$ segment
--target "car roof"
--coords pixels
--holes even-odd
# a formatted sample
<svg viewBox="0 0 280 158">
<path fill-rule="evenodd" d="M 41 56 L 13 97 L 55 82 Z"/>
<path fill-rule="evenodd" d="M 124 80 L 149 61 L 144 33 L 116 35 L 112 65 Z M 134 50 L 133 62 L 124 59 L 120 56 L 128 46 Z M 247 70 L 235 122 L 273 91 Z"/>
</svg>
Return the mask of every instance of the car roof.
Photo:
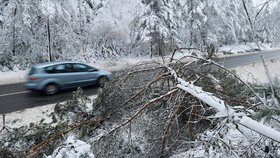
<svg viewBox="0 0 280 158">
<path fill-rule="evenodd" d="M 55 61 L 51 62 L 39 63 L 32 66 L 38 68 L 43 68 L 49 66 L 51 66 L 59 64 L 74 63 L 78 63 L 87 65 L 88 64 L 78 62 L 66 61 Z"/>
</svg>

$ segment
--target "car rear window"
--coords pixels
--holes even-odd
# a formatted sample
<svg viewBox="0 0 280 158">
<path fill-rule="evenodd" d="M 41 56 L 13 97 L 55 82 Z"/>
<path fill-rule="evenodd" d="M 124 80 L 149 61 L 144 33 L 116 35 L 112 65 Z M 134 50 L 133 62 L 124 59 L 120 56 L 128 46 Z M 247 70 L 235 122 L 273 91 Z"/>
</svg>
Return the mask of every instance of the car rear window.
<svg viewBox="0 0 280 158">
<path fill-rule="evenodd" d="M 36 69 L 33 67 L 32 66 L 28 74 L 28 75 L 32 75 L 35 74 Z"/>
</svg>

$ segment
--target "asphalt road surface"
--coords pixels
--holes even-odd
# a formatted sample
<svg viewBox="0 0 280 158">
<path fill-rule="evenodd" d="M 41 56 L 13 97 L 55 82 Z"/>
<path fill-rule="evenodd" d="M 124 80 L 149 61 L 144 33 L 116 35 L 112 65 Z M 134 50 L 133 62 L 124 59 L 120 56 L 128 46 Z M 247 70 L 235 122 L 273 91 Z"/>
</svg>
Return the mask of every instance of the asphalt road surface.
<svg viewBox="0 0 280 158">
<path fill-rule="evenodd" d="M 27 91 L 24 87 L 24 83 L 20 83 L 16 84 L 6 85 L 1 85 L 0 88 L 0 114 L 7 113 L 24 109 L 31 108 L 44 105 L 56 103 L 71 99 L 72 97 L 72 92 L 76 89 L 65 90 L 58 94 L 50 96 L 48 96 L 38 93 Z M 88 96 L 92 95 L 97 94 L 98 90 L 98 87 L 94 86 L 84 87 L 84 93 Z"/>
<path fill-rule="evenodd" d="M 253 53 L 255 54 L 250 54 L 235 56 L 228 57 L 224 58 L 220 58 L 218 59 L 218 63 L 225 66 L 227 68 L 231 68 L 236 67 L 240 65 L 250 64 L 256 62 L 261 61 L 261 58 L 259 53 Z M 264 57 L 266 60 L 270 60 L 276 58 L 280 58 L 280 50 L 272 50 L 274 51 L 269 51 L 262 53 Z"/>
<path fill-rule="evenodd" d="M 2 114 L 20 110 L 49 104 L 60 102 L 67 100 L 71 98 L 73 89 L 71 90 L 65 91 L 56 95 L 50 96 L 46 96 L 41 94 L 30 92 L 25 90 L 23 82 L 18 84 L 0 85 L 0 114 Z M 235 56 L 227 57 L 218 59 L 218 63 L 225 66 L 225 67 L 230 68 L 235 67 L 240 65 L 249 64 L 262 60 L 259 54 L 245 54 L 247 55 Z M 276 58 L 280 58 L 280 53 L 279 49 L 274 51 L 270 51 L 263 53 L 266 60 L 270 60 Z M 98 93 L 98 87 L 94 86 L 84 88 L 85 95 L 93 95 Z"/>
</svg>

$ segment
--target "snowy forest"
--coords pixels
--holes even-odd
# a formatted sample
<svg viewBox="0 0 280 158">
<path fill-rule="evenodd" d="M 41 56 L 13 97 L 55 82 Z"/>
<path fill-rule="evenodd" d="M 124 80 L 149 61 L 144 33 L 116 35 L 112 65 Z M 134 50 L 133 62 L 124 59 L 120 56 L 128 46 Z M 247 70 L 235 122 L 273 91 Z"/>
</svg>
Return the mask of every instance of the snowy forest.
<svg viewBox="0 0 280 158">
<path fill-rule="evenodd" d="M 96 98 L 87 97 L 81 87 L 72 92 L 72 99 L 58 103 L 44 112 L 43 117 L 36 123 L 14 127 L 20 118 L 7 122 L 7 114 L 0 114 L 0 158 L 28 157 L 59 158 L 63 157 L 76 158 L 134 157 L 161 158 L 217 158 L 280 157 L 280 83 L 278 78 L 272 78 L 263 57 L 262 65 L 269 80 L 269 84 L 260 84 L 248 83 L 235 74 L 235 72 L 215 62 L 211 58 L 222 46 L 247 43 L 266 44 L 272 47 L 280 47 L 280 0 L 267 0 L 263 1 L 249 0 L 113 0 L 0 0 L 0 71 L 25 70 L 35 63 L 59 60 L 83 61 L 89 63 L 106 60 L 117 60 L 127 56 L 135 58 L 146 56 L 150 58 L 157 57 L 169 60 L 141 62 L 134 65 L 126 65 L 114 73 L 113 80 L 98 88 Z M 175 56 L 183 52 L 183 56 Z"/>
<path fill-rule="evenodd" d="M 231 0 L 233 1 L 221 0 L 206 1 L 200 0 L 155 0 L 151 1 L 147 0 L 137 0 L 133 1 L 127 0 L 116 0 L 112 1 L 106 0 L 40 0 L 36 1 L 28 0 L 1 0 L 0 3 L 0 52 L 1 56 L 0 63 L 0 70 L 7 70 L 17 67 L 24 69 L 35 63 L 52 60 L 76 60 L 85 61 L 89 60 L 94 61 L 106 58 L 116 58 L 129 55 L 133 56 L 146 55 L 165 55 L 171 52 L 175 48 L 189 47 L 196 48 L 205 51 L 211 47 L 219 47 L 224 45 L 246 43 L 255 40 L 262 43 L 268 43 L 272 46 L 278 46 L 280 43 L 279 26 L 279 2 L 272 0 L 265 1 L 261 3 L 256 3 L 252 0 Z"/>
</svg>

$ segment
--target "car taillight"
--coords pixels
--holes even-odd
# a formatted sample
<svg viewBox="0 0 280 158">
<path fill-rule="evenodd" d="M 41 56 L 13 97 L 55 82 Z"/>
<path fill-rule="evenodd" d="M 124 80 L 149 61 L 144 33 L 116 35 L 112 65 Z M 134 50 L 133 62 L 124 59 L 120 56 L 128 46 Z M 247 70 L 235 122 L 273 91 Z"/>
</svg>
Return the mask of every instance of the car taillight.
<svg viewBox="0 0 280 158">
<path fill-rule="evenodd" d="M 28 78 L 30 79 L 28 80 L 32 80 L 32 81 L 40 79 L 37 77 L 33 76 Z"/>
</svg>

